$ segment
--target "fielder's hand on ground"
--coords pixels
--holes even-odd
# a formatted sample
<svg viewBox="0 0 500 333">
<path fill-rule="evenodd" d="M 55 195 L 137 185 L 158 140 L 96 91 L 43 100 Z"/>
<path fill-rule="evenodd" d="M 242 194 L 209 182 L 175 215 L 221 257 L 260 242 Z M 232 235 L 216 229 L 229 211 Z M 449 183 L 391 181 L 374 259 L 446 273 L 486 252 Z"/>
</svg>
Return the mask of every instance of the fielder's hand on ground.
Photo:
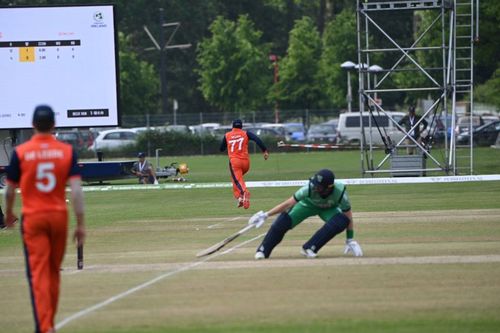
<svg viewBox="0 0 500 333">
<path fill-rule="evenodd" d="M 362 250 L 360 246 L 355 240 L 351 239 L 347 239 L 346 242 L 346 244 L 344 250 L 344 254 L 348 254 L 348 253 L 352 252 L 353 255 L 357 257 L 363 256 L 363 254 Z"/>
<path fill-rule="evenodd" d="M 260 211 L 256 213 L 249 219 L 248 224 L 250 225 L 254 224 L 256 228 L 260 228 L 264 223 L 267 218 L 268 218 L 268 214 L 267 213 L 263 211 Z"/>
</svg>

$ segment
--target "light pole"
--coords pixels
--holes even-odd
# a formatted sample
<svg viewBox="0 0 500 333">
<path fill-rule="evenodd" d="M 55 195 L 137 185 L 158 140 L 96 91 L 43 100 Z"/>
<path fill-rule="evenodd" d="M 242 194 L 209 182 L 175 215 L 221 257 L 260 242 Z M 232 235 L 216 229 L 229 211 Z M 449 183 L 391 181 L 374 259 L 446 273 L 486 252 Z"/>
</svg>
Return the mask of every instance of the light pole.
<svg viewBox="0 0 500 333">
<path fill-rule="evenodd" d="M 350 61 L 347 61 L 341 64 L 341 68 L 347 71 L 347 94 L 348 112 L 352 112 L 352 93 L 351 82 L 350 73 L 357 65 Z"/>
<path fill-rule="evenodd" d="M 269 56 L 269 60 L 273 63 L 274 73 L 273 77 L 273 81 L 275 85 L 279 82 L 279 67 L 278 62 L 280 57 L 274 54 L 270 54 Z M 279 123 L 279 104 L 277 99 L 276 98 L 275 105 L 275 123 Z"/>
<path fill-rule="evenodd" d="M 374 74 L 374 87 L 373 87 L 375 91 L 374 95 L 374 99 L 378 105 L 378 98 L 376 90 L 377 88 L 377 73 L 383 71 L 383 68 L 377 65 L 373 65 L 368 68 L 368 71 Z"/>
<path fill-rule="evenodd" d="M 160 74 L 161 90 L 162 112 L 163 114 L 167 114 L 168 109 L 167 92 L 166 68 L 165 57 L 166 51 L 169 49 L 183 49 L 191 47 L 191 44 L 184 44 L 170 45 L 171 41 L 182 23 L 178 22 L 164 23 L 164 12 L 163 8 L 159 8 L 160 16 L 160 43 L 158 43 L 149 30 L 146 26 L 142 26 L 148 36 L 154 44 L 154 47 L 144 49 L 147 51 L 154 50 L 158 50 L 160 54 Z M 168 40 L 165 40 L 165 35 L 163 29 L 168 27 L 174 27 L 174 31 L 169 36 Z"/>
</svg>

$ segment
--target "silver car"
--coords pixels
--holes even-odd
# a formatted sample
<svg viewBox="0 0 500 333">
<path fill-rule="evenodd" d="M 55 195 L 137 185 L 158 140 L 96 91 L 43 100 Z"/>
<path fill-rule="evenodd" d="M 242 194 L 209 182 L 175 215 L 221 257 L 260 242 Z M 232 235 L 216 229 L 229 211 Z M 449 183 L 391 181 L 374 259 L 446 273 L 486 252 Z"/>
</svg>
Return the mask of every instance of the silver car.
<svg viewBox="0 0 500 333">
<path fill-rule="evenodd" d="M 131 129 L 113 129 L 109 130 L 100 131 L 93 143 L 88 149 L 92 151 L 97 151 L 103 149 L 110 150 L 120 148 L 128 145 L 135 144 L 138 135 L 136 131 Z"/>
<path fill-rule="evenodd" d="M 338 137 L 337 126 L 334 124 L 329 124 L 323 123 L 325 124 L 321 124 L 311 125 L 307 133 L 307 141 L 312 142 L 324 142 L 337 143 Z"/>
</svg>

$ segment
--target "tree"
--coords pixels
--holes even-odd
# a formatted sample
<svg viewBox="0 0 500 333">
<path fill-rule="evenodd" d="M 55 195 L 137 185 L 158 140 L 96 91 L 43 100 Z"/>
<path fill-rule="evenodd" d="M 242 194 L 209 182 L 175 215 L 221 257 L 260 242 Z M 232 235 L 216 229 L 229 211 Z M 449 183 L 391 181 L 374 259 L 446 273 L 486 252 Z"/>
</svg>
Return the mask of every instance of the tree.
<svg viewBox="0 0 500 333">
<path fill-rule="evenodd" d="M 135 52 L 130 49 L 128 39 L 121 31 L 119 34 L 119 44 L 120 88 L 121 108 L 122 114 L 153 114 L 159 112 L 159 78 L 152 65 L 144 61 L 139 60 Z"/>
<path fill-rule="evenodd" d="M 475 74 L 475 82 L 479 83 L 483 83 L 497 74 L 500 64 L 498 56 L 500 52 L 500 38 L 498 38 L 500 31 L 500 3 L 497 1 L 480 1 L 480 10 L 479 43 L 476 44 L 474 49 L 475 67 L 474 76 Z"/>
<path fill-rule="evenodd" d="M 478 86 L 475 90 L 475 95 L 476 101 L 494 105 L 500 110 L 500 97 L 499 93 L 500 89 L 500 68 L 497 68 L 491 79 L 487 81 L 483 84 Z"/>
<path fill-rule="evenodd" d="M 244 15 L 239 17 L 237 23 L 218 17 L 210 27 L 212 36 L 203 40 L 199 45 L 197 58 L 199 66 L 197 71 L 200 76 L 200 89 L 205 99 L 211 104 L 226 112 L 235 112 L 239 113 L 261 107 L 265 101 L 265 95 L 270 86 L 272 77 L 268 57 L 268 46 L 260 44 L 261 32 L 255 30 L 254 24 Z"/>
<path fill-rule="evenodd" d="M 346 99 L 347 91 L 347 75 L 344 70 L 340 67 L 343 62 L 348 61 L 357 62 L 357 45 L 356 22 L 356 17 L 351 10 L 345 10 L 336 16 L 335 20 L 328 23 L 323 36 L 323 51 L 320 62 L 320 73 L 319 78 L 322 83 L 326 98 L 323 102 L 323 107 L 346 107 L 347 103 Z M 358 84 L 356 79 L 357 75 L 351 75 L 351 79 L 353 86 L 353 102 L 357 101 L 356 94 Z"/>
<path fill-rule="evenodd" d="M 279 100 L 283 108 L 291 108 L 308 109 L 318 107 L 318 101 L 320 94 L 320 88 L 317 79 L 319 66 L 318 65 L 321 54 L 321 39 L 312 19 L 309 17 L 305 17 L 296 21 L 294 27 L 290 33 L 288 52 L 281 62 L 280 79 L 269 96 L 271 100 Z"/>
</svg>

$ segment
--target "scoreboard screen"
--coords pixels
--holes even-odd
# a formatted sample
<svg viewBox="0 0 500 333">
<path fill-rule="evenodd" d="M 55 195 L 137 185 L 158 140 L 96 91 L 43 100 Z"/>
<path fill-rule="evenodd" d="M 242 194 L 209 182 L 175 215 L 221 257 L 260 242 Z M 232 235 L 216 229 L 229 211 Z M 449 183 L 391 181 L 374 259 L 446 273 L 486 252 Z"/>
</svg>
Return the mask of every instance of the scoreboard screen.
<svg viewBox="0 0 500 333">
<path fill-rule="evenodd" d="M 31 128 L 32 115 L 36 105 L 45 104 L 51 106 L 56 112 L 56 127 L 82 127 L 115 126 L 119 125 L 118 58 L 115 24 L 114 5 L 89 5 L 85 6 L 24 7 L 8 7 L 0 8 L 0 129 L 14 129 Z"/>
</svg>

